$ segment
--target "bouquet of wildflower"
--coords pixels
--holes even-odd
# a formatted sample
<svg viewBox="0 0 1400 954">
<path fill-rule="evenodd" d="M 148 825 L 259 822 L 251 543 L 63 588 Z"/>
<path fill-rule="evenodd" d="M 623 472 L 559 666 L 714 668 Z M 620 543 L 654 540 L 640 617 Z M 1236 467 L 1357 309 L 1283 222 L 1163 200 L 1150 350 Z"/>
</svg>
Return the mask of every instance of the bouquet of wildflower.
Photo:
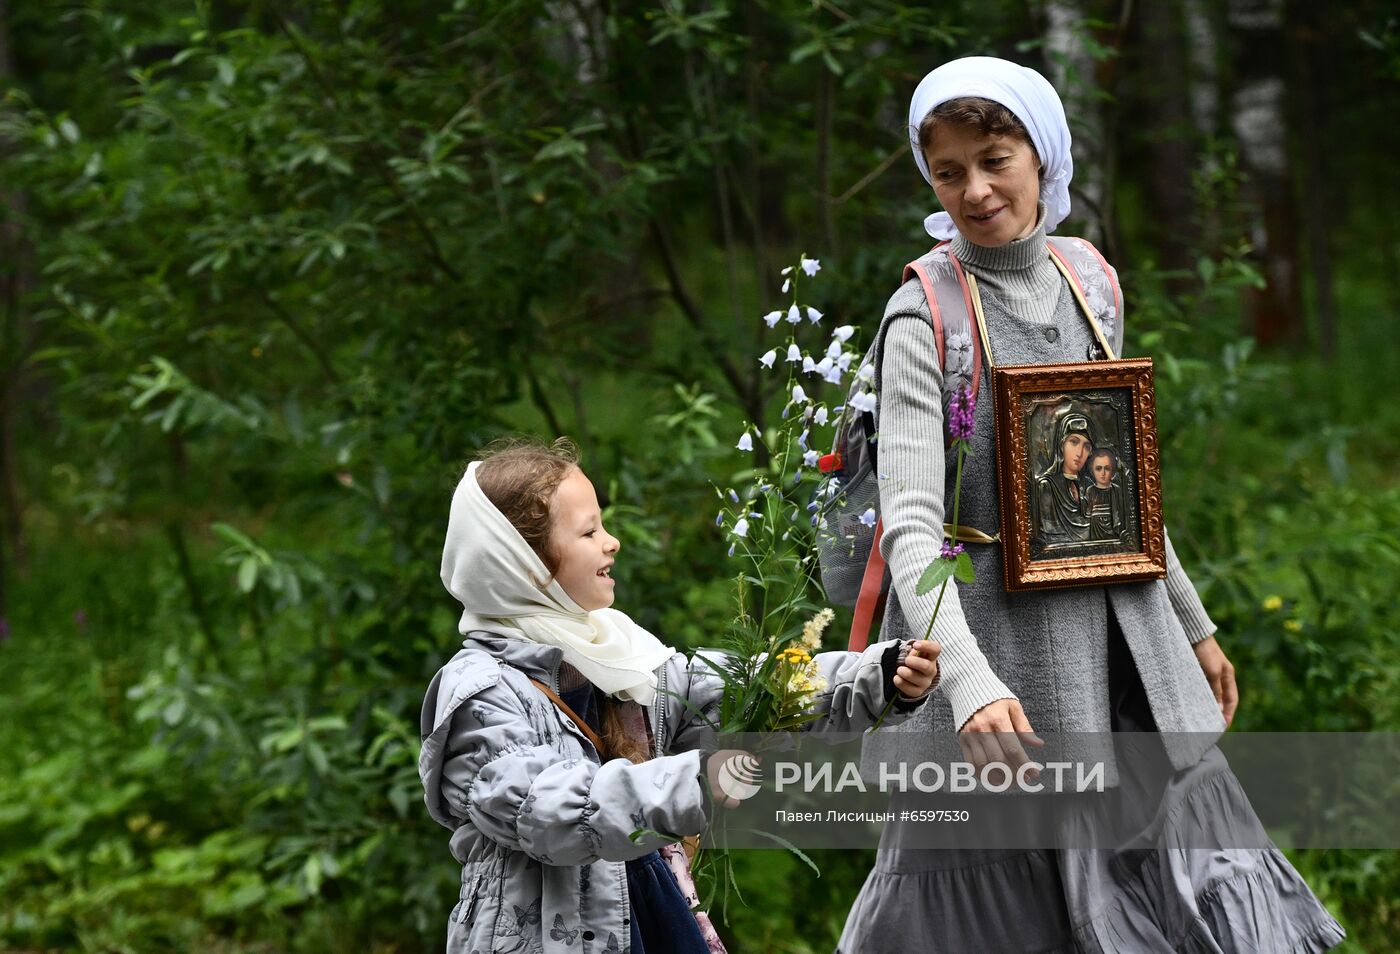
<svg viewBox="0 0 1400 954">
<path fill-rule="evenodd" d="M 842 409 L 843 393 L 834 404 L 821 398 L 822 387 L 843 385 L 860 355 L 851 344 L 855 329 L 847 324 L 822 335 L 823 313 L 803 301 L 803 292 L 820 270 L 820 262 L 804 255 L 782 271 L 782 290 L 791 297 L 787 309 L 771 311 L 762 320 L 779 340 L 756 360 L 766 369 L 786 375 L 780 393 L 786 398 L 778 424 L 764 429 L 745 421 L 735 448 L 762 461 L 739 471 L 735 486 L 715 489 L 722 504 L 715 520 L 729 539 L 729 555 L 743 565 L 736 577 L 736 613 L 722 647 L 726 651 L 717 668 L 727 684 L 716 729 L 726 733 L 783 731 L 797 728 L 812 717 L 811 708 L 817 694 L 825 688 L 812 657 L 820 650 L 822 632 L 835 616 L 830 609 L 821 609 L 813 598 L 818 592 L 814 536 L 821 518 L 814 498 L 819 486 L 817 447 L 830 445 L 831 430 Z"/>
<path fill-rule="evenodd" d="M 824 503 L 842 493 L 838 479 L 817 474 L 818 446 L 830 447 L 851 377 L 871 383 L 874 371 L 855 348 L 853 325 L 837 326 L 825 339 L 816 332 L 825 316 L 800 298 L 806 284 L 817 276 L 821 263 L 802 255 L 796 265 L 782 269 L 782 290 L 792 296 L 788 308 L 764 315 L 765 325 L 783 338 L 757 359 L 765 369 L 787 372 L 780 393 L 786 397 L 778 424 L 764 429 L 745 421 L 735 448 L 746 456 L 766 452 L 764 460 L 737 473 L 735 486 L 716 489 L 722 505 L 714 520 L 728 538 L 728 555 L 742 563 L 735 587 L 737 610 L 722 646 L 723 656 L 713 664 L 726 684 L 716 727 L 720 733 L 760 733 L 795 729 L 815 717 L 814 702 L 825 686 L 814 659 L 834 612 L 813 600 L 821 591 L 817 576 L 816 535 L 822 528 Z M 917 584 L 920 596 L 940 586 L 937 613 L 950 580 L 972 583 L 975 572 L 970 558 L 956 542 L 946 544 Z M 947 426 L 958 458 L 951 524 L 957 526 L 962 473 L 972 431 L 974 394 L 964 389 L 951 402 Z M 732 889 L 742 900 L 730 855 L 724 848 L 706 847 L 695 861 L 698 880 L 707 885 L 707 899 L 719 892 L 722 913 Z M 852 411 L 873 411 L 875 391 L 869 386 L 852 390 Z M 781 844 L 820 874 L 807 855 L 770 832 L 754 832 Z M 834 386 L 839 396 L 830 402 L 820 395 L 824 386 Z M 869 526 L 877 520 L 873 507 L 861 519 Z M 884 721 L 894 701 L 892 697 L 875 726 Z"/>
</svg>

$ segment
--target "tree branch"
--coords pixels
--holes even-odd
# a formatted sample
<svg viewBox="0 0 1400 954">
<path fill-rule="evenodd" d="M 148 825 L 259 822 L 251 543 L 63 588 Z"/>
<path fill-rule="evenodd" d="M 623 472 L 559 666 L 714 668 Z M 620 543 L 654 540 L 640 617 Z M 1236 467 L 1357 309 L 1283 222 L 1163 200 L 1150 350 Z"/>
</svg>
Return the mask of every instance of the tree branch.
<svg viewBox="0 0 1400 954">
<path fill-rule="evenodd" d="M 444 257 L 436 237 L 412 200 L 405 193 L 381 157 L 377 153 L 373 144 L 378 140 L 358 129 L 368 146 L 365 153 L 378 174 L 394 196 L 402 205 L 427 247 L 429 257 L 435 266 L 454 281 L 460 281 L 462 276 Z M 270 8 L 280 28 L 290 41 L 325 94 L 339 112 L 348 115 L 343 108 L 334 85 L 330 83 L 301 39 L 282 13 L 275 6 Z M 355 120 L 351 119 L 352 124 L 359 126 Z"/>
<path fill-rule="evenodd" d="M 741 374 L 729 356 L 723 353 L 721 343 L 716 340 L 706 322 L 703 314 L 685 286 L 680 274 L 669 237 L 659 222 L 654 218 L 649 221 L 649 228 L 666 273 L 672 296 L 688 321 L 699 334 L 704 345 L 710 350 L 722 373 L 751 420 L 757 422 L 761 416 L 756 395 L 747 387 Z"/>
</svg>

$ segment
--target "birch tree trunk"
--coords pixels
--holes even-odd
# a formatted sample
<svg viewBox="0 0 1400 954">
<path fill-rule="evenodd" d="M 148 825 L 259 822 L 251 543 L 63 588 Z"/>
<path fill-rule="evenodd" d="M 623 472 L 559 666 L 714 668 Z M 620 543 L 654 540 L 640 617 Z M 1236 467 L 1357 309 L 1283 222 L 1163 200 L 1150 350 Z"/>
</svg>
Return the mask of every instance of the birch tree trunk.
<svg viewBox="0 0 1400 954">
<path fill-rule="evenodd" d="M 1108 4 L 1091 0 L 1049 0 L 1045 7 L 1044 46 L 1049 77 L 1062 98 L 1073 139 L 1074 174 L 1072 199 L 1076 207 L 1072 218 L 1084 222 L 1084 236 L 1096 244 L 1107 245 L 1111 258 L 1117 258 L 1112 202 L 1116 155 L 1107 106 L 1101 94 L 1114 74 L 1112 60 L 1097 61 L 1085 39 L 1090 29 L 1088 21 L 1113 13 Z"/>
<path fill-rule="evenodd" d="M 1302 328 L 1297 232 L 1298 218 L 1292 191 L 1287 136 L 1287 86 L 1281 70 L 1286 60 L 1278 54 L 1286 49 L 1282 0 L 1229 0 L 1228 15 L 1239 71 L 1231 100 L 1231 123 L 1250 177 L 1252 195 L 1262 214 L 1251 237 L 1267 287 L 1250 295 L 1250 311 L 1254 332 L 1261 345 L 1280 344 L 1297 338 Z"/>
</svg>

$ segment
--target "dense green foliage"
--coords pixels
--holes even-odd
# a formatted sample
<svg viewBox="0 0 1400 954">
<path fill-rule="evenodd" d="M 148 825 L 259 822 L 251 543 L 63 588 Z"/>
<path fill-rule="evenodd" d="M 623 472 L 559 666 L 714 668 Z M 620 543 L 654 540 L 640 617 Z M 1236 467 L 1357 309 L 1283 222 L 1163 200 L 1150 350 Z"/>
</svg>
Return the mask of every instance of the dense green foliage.
<svg viewBox="0 0 1400 954">
<path fill-rule="evenodd" d="M 97 0 L 83 5 L 7 4 L 11 84 L 0 119 L 5 222 L 17 229 L 0 355 L 16 452 L 6 463 L 22 507 L 8 509 L 0 571 L 0 947 L 101 950 L 432 950 L 458 887 L 445 836 L 423 812 L 416 771 L 418 706 L 428 677 L 455 650 L 457 613 L 436 577 L 448 497 L 465 459 L 492 436 L 515 429 L 577 437 L 621 541 L 619 605 L 676 645 L 701 646 L 733 615 L 733 592 L 710 485 L 734 483 L 740 423 L 770 420 L 780 406 L 755 361 L 776 267 L 804 250 L 823 259 L 822 310 L 871 333 L 902 264 L 926 245 L 918 222 L 932 201 L 903 151 L 904 98 L 925 69 L 956 51 L 1035 55 L 1040 35 L 1021 5 L 773 2 L 686 4 L 417 3 L 151 4 Z M 1156 357 L 1169 521 L 1243 682 L 1240 730 L 1394 729 L 1400 725 L 1400 410 L 1382 394 L 1400 375 L 1394 337 L 1396 236 L 1381 191 L 1356 203 L 1336 232 L 1339 351 L 1254 352 L 1240 316 L 1261 271 L 1231 238 L 1204 249 L 1193 273 L 1165 272 L 1137 197 L 1148 185 L 1120 171 L 1130 351 Z M 743 857 L 750 907 L 731 912 L 736 949 L 828 950 L 871 859 L 863 853 L 827 853 L 820 878 L 776 851 Z M 1298 852 L 1294 859 L 1353 934 L 1350 950 L 1384 952 L 1400 925 L 1400 859 L 1388 852 Z M 1400 84 L 1395 25 L 1378 16 L 1337 39 L 1351 82 L 1377 91 L 1339 129 L 1383 128 Z M 1197 177 L 1201 206 L 1218 210 L 1227 234 L 1247 235 L 1255 219 L 1224 141 Z M 1357 168 L 1385 167 L 1387 152 L 1372 140 L 1352 142 Z"/>
</svg>

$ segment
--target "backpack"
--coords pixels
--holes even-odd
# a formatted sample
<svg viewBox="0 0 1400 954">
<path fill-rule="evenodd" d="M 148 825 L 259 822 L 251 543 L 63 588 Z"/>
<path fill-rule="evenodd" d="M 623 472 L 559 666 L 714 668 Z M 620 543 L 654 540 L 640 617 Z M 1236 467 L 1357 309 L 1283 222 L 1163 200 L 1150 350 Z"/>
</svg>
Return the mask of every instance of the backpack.
<svg viewBox="0 0 1400 954">
<path fill-rule="evenodd" d="M 837 423 L 833 451 L 819 459 L 818 467 L 826 477 L 819 490 L 818 560 L 823 588 L 830 603 L 855 608 L 848 648 L 858 651 L 867 647 L 870 629 L 882 613 L 891 579 L 879 546 L 883 534 L 878 489 L 876 414 L 878 367 L 885 328 L 884 323 L 860 364 Z M 917 276 L 927 301 L 943 378 L 942 402 L 945 418 L 953 394 L 968 386 L 976 394 L 982 371 L 981 340 L 974 323 L 972 299 L 965 272 L 946 241 L 904 267 L 902 283 Z M 1115 353 L 1121 344 L 1122 297 L 1115 274 L 1093 244 L 1081 238 L 1048 236 L 1047 248 L 1085 310 L 1092 314 L 1104 340 L 1113 342 Z"/>
</svg>

